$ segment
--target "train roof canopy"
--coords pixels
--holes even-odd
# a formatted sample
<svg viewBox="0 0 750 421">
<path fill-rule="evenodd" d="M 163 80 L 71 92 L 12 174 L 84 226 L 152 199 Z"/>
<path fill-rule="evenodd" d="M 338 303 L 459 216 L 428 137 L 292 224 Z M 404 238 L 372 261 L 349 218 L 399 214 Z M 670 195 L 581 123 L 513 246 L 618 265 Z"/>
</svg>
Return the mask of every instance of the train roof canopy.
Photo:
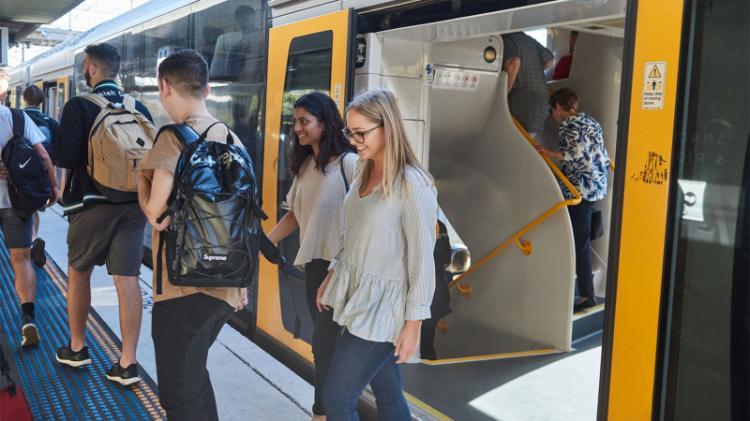
<svg viewBox="0 0 750 421">
<path fill-rule="evenodd" d="M 83 2 L 83 0 L 8 0 L 0 2 L 0 26 L 9 28 L 9 37 L 11 43 L 20 42 L 42 24 L 49 24 L 62 16 Z"/>
</svg>

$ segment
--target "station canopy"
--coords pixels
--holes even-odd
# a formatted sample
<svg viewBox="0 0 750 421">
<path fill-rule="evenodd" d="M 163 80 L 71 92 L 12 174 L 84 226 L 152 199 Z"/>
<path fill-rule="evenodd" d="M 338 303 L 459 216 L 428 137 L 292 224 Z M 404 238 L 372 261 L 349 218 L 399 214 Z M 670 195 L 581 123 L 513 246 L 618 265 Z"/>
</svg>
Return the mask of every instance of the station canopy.
<svg viewBox="0 0 750 421">
<path fill-rule="evenodd" d="M 51 23 L 65 14 L 83 2 L 83 0 L 0 0 L 0 27 L 9 27 L 9 40 L 11 44 L 19 42 L 34 31 L 41 25 Z"/>
</svg>

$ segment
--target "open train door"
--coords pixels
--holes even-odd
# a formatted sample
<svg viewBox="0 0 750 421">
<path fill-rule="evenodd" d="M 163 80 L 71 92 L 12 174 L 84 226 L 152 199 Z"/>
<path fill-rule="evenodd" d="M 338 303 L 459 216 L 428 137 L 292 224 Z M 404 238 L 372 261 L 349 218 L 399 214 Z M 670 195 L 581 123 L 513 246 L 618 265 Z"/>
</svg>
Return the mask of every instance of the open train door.
<svg viewBox="0 0 750 421">
<path fill-rule="evenodd" d="M 263 189 L 264 210 L 270 218 L 263 224 L 267 233 L 286 212 L 285 198 L 294 178 L 289 174 L 286 156 L 293 129 L 293 104 L 300 96 L 313 91 L 326 92 L 332 97 L 342 113 L 351 93 L 353 82 L 353 70 L 354 12 L 348 9 L 270 29 L 269 36 L 267 70 Z M 306 298 L 303 272 L 293 265 L 299 244 L 295 233 L 279 245 L 287 263 L 277 266 L 263 260 L 260 269 L 257 297 L 256 326 L 260 334 L 264 334 L 308 360 L 312 361 L 310 344 L 312 333 L 312 319 Z"/>
</svg>

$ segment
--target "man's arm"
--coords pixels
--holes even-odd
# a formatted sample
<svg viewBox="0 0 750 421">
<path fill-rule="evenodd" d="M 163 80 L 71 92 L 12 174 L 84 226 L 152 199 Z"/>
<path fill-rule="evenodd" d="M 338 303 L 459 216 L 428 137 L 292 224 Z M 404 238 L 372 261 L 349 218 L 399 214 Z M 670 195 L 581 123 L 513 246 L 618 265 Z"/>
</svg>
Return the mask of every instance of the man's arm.
<svg viewBox="0 0 750 421">
<path fill-rule="evenodd" d="M 80 101 L 74 99 L 65 104 L 58 129 L 54 135 L 53 140 L 52 154 L 54 158 L 54 163 L 62 168 L 73 169 L 80 167 L 86 163 L 86 152 L 88 135 L 84 119 L 84 109 Z"/>
<path fill-rule="evenodd" d="M 155 169 L 153 174 L 153 178 L 150 184 L 141 170 L 138 174 L 138 190 L 139 202 L 142 209 L 150 224 L 158 231 L 162 231 L 168 227 L 172 218 L 166 218 L 160 222 L 156 221 L 168 208 L 167 203 L 174 184 L 174 176 L 170 171 L 159 169 Z"/>
</svg>

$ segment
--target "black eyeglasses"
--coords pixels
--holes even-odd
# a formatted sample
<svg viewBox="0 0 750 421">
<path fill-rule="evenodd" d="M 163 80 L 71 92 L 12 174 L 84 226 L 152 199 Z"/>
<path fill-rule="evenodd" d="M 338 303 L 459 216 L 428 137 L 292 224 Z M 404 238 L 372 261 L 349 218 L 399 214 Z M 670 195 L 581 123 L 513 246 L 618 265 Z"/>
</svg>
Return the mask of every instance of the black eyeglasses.
<svg viewBox="0 0 750 421">
<path fill-rule="evenodd" d="M 352 132 L 347 128 L 340 130 L 347 140 L 357 142 L 355 143 L 361 144 L 365 143 L 365 139 L 366 135 L 375 130 L 383 126 L 384 125 L 380 124 L 368 130 L 357 132 Z"/>
</svg>

